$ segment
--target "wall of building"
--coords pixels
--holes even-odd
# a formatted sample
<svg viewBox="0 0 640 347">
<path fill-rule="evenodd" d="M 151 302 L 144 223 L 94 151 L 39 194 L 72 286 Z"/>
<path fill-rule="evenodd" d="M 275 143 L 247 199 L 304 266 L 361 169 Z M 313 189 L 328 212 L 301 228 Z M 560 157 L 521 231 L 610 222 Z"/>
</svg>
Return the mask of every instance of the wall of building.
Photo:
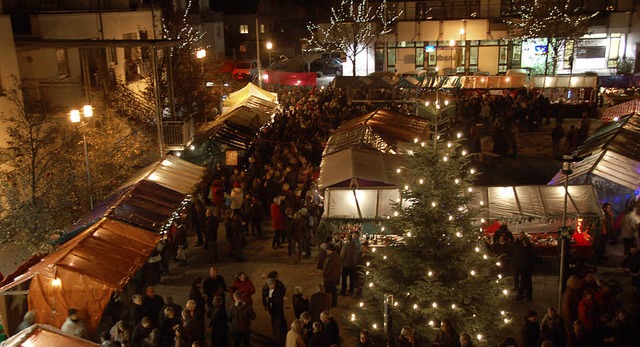
<svg viewBox="0 0 640 347">
<path fill-rule="evenodd" d="M 14 88 L 14 84 L 13 75 L 19 80 L 20 77 L 11 23 L 10 16 L 0 15 L 0 47 L 3 47 L 0 51 L 0 89 L 4 91 L 10 89 Z M 8 101 L 6 98 L 0 97 L 0 113 L 10 113 L 15 112 L 15 105 Z M 7 146 L 6 124 L 0 123 L 0 158 L 3 151 Z"/>
</svg>

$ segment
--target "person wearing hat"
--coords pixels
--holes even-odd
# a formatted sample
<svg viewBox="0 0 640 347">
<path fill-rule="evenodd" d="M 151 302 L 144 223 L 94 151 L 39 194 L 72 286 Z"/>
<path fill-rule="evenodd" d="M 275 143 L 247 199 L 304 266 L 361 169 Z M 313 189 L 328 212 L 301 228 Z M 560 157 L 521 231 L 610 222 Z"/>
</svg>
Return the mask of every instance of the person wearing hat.
<svg viewBox="0 0 640 347">
<path fill-rule="evenodd" d="M 540 336 L 540 326 L 537 320 L 537 312 L 533 310 L 528 310 L 527 314 L 524 316 L 524 320 L 523 325 L 520 330 L 521 334 L 522 345 L 525 347 L 536 347 L 538 340 Z"/>
<path fill-rule="evenodd" d="M 87 332 L 85 327 L 78 315 L 77 309 L 72 308 L 68 310 L 68 316 L 61 328 L 62 331 L 70 335 L 83 338 L 87 338 Z"/>
<path fill-rule="evenodd" d="M 337 285 L 340 278 L 341 260 L 340 255 L 336 252 L 337 250 L 336 245 L 329 243 L 331 244 L 326 245 L 325 249 L 327 256 L 324 262 L 323 271 L 323 280 L 326 293 L 331 294 L 332 298 L 332 307 L 336 307 L 338 298 Z"/>
</svg>

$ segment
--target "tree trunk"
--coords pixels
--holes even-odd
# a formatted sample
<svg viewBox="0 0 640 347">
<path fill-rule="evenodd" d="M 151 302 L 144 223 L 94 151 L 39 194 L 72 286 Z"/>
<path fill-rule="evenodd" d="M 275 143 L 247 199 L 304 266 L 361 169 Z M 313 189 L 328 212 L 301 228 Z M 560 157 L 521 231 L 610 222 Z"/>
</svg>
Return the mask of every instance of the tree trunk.
<svg viewBox="0 0 640 347">
<path fill-rule="evenodd" d="M 353 70 L 353 76 L 356 76 L 356 61 L 355 56 L 352 60 L 351 58 Z"/>
</svg>

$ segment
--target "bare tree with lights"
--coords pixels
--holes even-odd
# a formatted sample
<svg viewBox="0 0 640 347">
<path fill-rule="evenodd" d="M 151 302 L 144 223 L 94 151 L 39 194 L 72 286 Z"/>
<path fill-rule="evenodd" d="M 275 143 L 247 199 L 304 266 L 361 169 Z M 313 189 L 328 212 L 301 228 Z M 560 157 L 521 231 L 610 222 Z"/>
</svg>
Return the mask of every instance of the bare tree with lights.
<svg viewBox="0 0 640 347">
<path fill-rule="evenodd" d="M 8 157 L 0 172 L 0 195 L 3 199 L 0 209 L 0 242 L 12 241 L 35 253 L 46 251 L 48 237 L 53 229 L 65 224 L 70 220 L 69 216 L 74 213 L 73 207 L 78 203 L 78 196 L 68 190 L 77 180 L 83 182 L 68 171 L 66 151 L 72 144 L 69 137 L 61 136 L 64 132 L 56 118 L 53 108 L 46 101 L 25 99 L 22 93 L 23 87 L 14 77 L 15 88 L 7 90 L 5 97 L 12 106 L 12 111 L 0 114 L 0 121 L 6 126 Z"/>
<path fill-rule="evenodd" d="M 547 51 L 545 70 L 547 74 L 549 58 L 551 58 L 551 73 L 555 75 L 560 54 L 570 42 L 575 42 L 588 33 L 590 19 L 598 14 L 580 15 L 577 10 L 573 8 L 571 2 L 563 0 L 534 0 L 521 2 L 512 17 L 505 21 L 509 26 L 510 36 L 521 40 L 540 39 L 546 39 L 547 44 L 551 51 Z"/>
<path fill-rule="evenodd" d="M 389 13 L 386 0 L 378 4 L 371 4 L 365 0 L 358 1 L 352 0 L 342 0 L 340 6 L 331 8 L 331 17 L 329 23 L 315 24 L 309 24 L 307 27 L 311 35 L 306 40 L 308 45 L 324 51 L 333 50 L 344 52 L 352 64 L 354 77 L 356 74 L 356 58 L 358 54 L 364 51 L 373 44 L 381 37 L 391 32 L 392 26 L 399 16 Z"/>
<path fill-rule="evenodd" d="M 369 247 L 371 258 L 362 269 L 363 291 L 362 299 L 350 314 L 350 320 L 359 328 L 365 328 L 380 335 L 388 328 L 385 311 L 393 324 L 387 336 L 394 338 L 403 326 L 411 326 L 415 331 L 419 341 L 435 341 L 442 319 L 450 319 L 459 333 L 466 332 L 478 340 L 486 341 L 499 340 L 499 330 L 512 320 L 509 313 L 502 311 L 500 305 L 509 293 L 504 287 L 501 265 L 486 248 L 481 230 L 473 221 L 478 215 L 479 209 L 467 207 L 473 198 L 472 183 L 477 172 L 471 167 L 468 152 L 463 149 L 459 134 L 457 139 L 425 143 L 426 139 L 416 139 L 414 147 L 404 154 L 404 165 L 396 170 L 404 185 L 401 192 L 404 202 L 394 203 L 394 215 L 382 223 L 385 240 Z"/>
</svg>

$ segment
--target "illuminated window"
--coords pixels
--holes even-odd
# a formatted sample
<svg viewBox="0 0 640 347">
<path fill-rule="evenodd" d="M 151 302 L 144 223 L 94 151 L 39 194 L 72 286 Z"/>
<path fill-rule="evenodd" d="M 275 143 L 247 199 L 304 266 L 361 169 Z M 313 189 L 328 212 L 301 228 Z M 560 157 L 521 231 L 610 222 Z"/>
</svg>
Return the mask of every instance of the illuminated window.
<svg viewBox="0 0 640 347">
<path fill-rule="evenodd" d="M 58 68 L 58 75 L 60 79 L 64 79 L 70 77 L 69 65 L 68 62 L 66 49 L 57 49 L 56 52 L 56 56 Z"/>
<path fill-rule="evenodd" d="M 240 34 L 248 34 L 249 32 L 249 26 L 247 25 L 240 25 Z"/>
<path fill-rule="evenodd" d="M 265 33 L 265 28 L 264 24 L 260 24 L 260 33 Z"/>
</svg>

